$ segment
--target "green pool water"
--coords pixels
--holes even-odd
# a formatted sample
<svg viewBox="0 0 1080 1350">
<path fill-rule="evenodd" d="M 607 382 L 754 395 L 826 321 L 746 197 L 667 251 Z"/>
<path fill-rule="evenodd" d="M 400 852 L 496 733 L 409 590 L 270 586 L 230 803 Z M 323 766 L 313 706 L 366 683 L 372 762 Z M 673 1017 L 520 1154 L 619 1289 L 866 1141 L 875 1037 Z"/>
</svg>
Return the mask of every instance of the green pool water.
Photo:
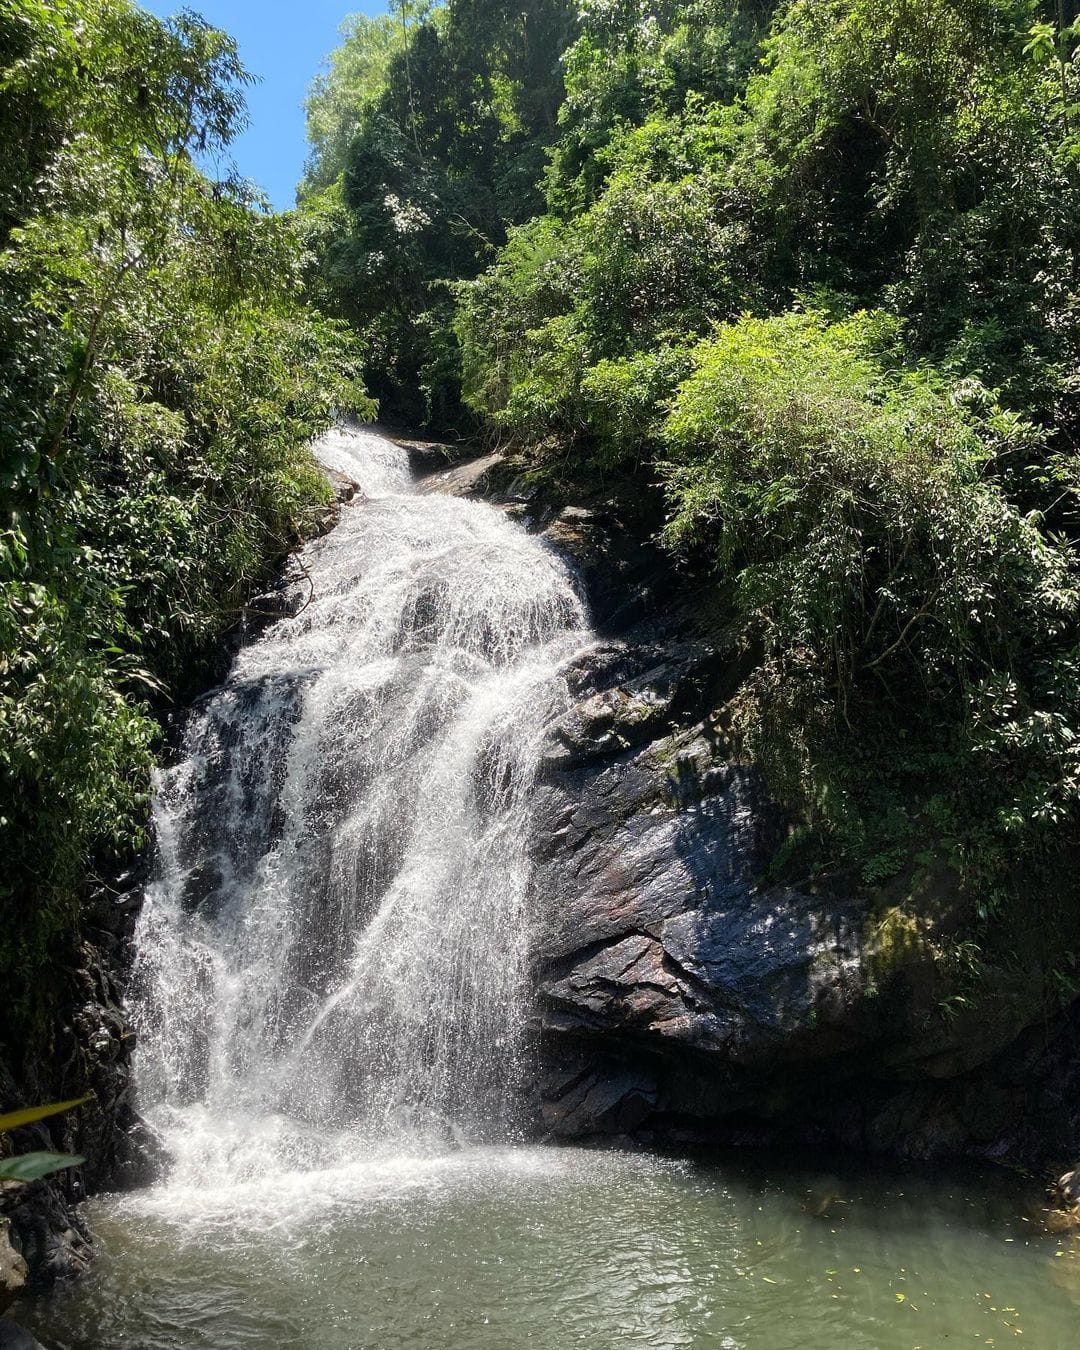
<svg viewBox="0 0 1080 1350">
<path fill-rule="evenodd" d="M 467 1150 L 426 1158 L 387 1155 L 332 1169 L 216 1188 L 170 1186 L 96 1201 L 87 1210 L 101 1249 L 95 1273 L 80 1285 L 22 1306 L 17 1313 L 50 1350 L 406 1350 L 673 1350 L 680 1346 L 728 1350 L 927 1350 L 931 1347 L 1020 1345 L 1055 1350 L 1080 1344 L 1080 1245 L 1041 1232 L 1024 1189 L 1005 1174 L 957 1175 L 734 1156 L 702 1162 L 611 1152 L 523 1147 Z"/>
</svg>

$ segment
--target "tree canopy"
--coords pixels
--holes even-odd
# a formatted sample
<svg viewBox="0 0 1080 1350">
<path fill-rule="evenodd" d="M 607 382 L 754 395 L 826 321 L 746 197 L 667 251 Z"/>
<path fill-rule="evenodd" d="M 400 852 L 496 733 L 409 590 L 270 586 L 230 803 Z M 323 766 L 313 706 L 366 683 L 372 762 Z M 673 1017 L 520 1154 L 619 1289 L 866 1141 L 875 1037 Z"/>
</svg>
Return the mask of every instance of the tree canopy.
<svg viewBox="0 0 1080 1350">
<path fill-rule="evenodd" d="M 245 74 L 232 40 L 187 11 L 163 23 L 126 0 L 9 0 L 0 15 L 0 343 L 5 355 L 0 390 L 0 814 L 5 866 L 0 882 L 0 977 L 12 1026 L 44 998 L 41 974 L 72 935 L 85 874 L 140 841 L 159 712 L 184 693 L 247 594 L 311 521 L 328 492 L 305 446 L 339 409 L 370 406 L 358 384 L 355 340 L 341 324 L 317 317 L 301 303 L 305 256 L 296 232 L 235 177 L 212 182 L 195 164 L 226 148 L 244 119 Z"/>
<path fill-rule="evenodd" d="M 986 913 L 1049 868 L 1059 891 L 1080 820 L 1080 648 L 1077 637 L 1080 81 L 1075 5 L 1066 0 L 584 0 L 576 7 L 451 0 L 408 30 L 382 95 L 367 98 L 340 174 L 339 214 L 320 257 L 328 304 L 366 332 L 387 403 L 449 429 L 481 429 L 513 453 L 515 467 L 558 497 L 599 491 L 621 474 L 666 522 L 658 536 L 690 578 L 712 577 L 752 670 L 726 712 L 734 736 L 803 823 L 802 869 L 855 868 L 877 883 L 903 870 L 915 853 L 949 859 Z"/>
</svg>

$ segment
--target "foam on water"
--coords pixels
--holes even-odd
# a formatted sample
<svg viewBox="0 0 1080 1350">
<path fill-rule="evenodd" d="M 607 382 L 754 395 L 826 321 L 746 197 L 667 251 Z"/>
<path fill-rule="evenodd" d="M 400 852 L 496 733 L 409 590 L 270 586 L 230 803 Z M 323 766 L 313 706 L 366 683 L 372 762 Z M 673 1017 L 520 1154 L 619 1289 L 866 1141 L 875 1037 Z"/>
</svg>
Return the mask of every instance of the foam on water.
<svg viewBox="0 0 1080 1350">
<path fill-rule="evenodd" d="M 275 623 L 238 655 L 226 683 L 201 703 L 188 722 L 178 762 L 159 776 L 153 805 L 157 864 L 137 935 L 134 1008 L 140 1105 L 165 1139 L 172 1165 L 149 1203 L 209 1206 L 280 1203 L 291 1190 L 331 1195 L 363 1179 L 364 1169 L 445 1152 L 446 1148 L 514 1139 L 525 1048 L 529 919 L 525 822 L 544 728 L 565 704 L 561 666 L 588 638 L 586 614 L 562 562 L 543 545 L 488 504 L 414 493 L 405 452 L 370 430 L 338 430 L 316 447 L 323 463 L 359 482 L 364 500 L 345 508 L 338 528 L 304 550 L 291 616 Z"/>
</svg>

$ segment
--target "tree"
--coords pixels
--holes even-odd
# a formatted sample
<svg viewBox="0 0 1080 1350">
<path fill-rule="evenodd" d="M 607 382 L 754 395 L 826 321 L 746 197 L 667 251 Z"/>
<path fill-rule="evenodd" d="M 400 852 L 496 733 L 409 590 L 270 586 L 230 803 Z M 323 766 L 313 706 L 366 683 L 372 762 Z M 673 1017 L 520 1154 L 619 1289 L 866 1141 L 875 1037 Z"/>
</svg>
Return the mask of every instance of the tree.
<svg viewBox="0 0 1080 1350">
<path fill-rule="evenodd" d="M 0 810 L 6 871 L 0 881 L 0 974 L 6 993 L 2 1039 L 30 1046 L 34 1012 L 49 1007 L 48 979 L 60 979 L 49 958 L 76 940 L 79 900 L 87 872 L 141 841 L 157 727 L 152 713 L 183 694 L 247 593 L 310 521 L 327 492 L 305 446 L 338 408 L 370 406 L 356 385 L 354 344 L 343 328 L 303 313 L 299 303 L 304 254 L 289 222 L 274 217 L 236 180 L 209 181 L 192 164 L 196 155 L 224 150 L 243 120 L 245 76 L 231 39 L 187 13 L 163 23 L 124 0 L 17 1 L 5 7 L 0 25 L 0 126 L 23 150 L 0 169 L 0 342 L 6 354 L 0 392 Z"/>
</svg>

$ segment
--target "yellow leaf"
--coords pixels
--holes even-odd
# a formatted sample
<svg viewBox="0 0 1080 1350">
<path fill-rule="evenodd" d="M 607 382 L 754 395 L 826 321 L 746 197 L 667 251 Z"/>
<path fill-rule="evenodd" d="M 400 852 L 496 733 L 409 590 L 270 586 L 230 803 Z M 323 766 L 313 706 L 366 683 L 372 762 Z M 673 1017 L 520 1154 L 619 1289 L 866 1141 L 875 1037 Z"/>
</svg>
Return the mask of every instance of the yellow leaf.
<svg viewBox="0 0 1080 1350">
<path fill-rule="evenodd" d="M 29 1108 L 0 1116 L 0 1133 L 10 1132 L 40 1120 L 63 1112 L 85 1103 L 90 1097 L 84 1097 L 41 1107 Z"/>
</svg>

